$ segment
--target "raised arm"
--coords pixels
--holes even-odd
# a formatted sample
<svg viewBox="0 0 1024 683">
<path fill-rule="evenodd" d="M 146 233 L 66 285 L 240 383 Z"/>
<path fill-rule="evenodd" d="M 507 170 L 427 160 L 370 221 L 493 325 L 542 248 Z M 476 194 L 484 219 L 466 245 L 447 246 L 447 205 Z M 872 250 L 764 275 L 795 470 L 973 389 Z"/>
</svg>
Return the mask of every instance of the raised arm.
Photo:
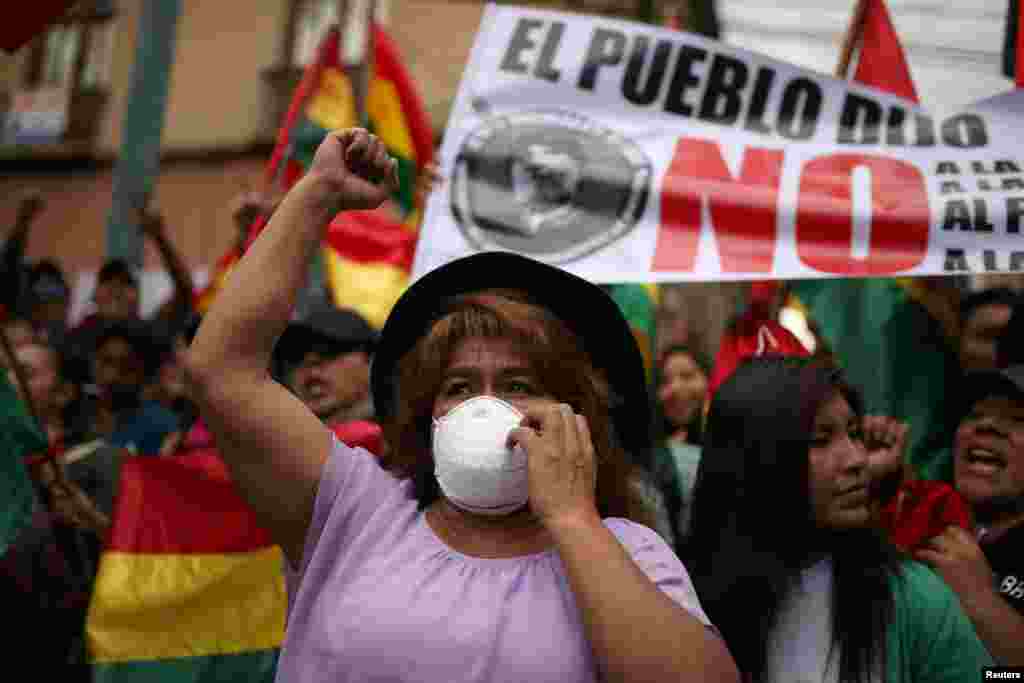
<svg viewBox="0 0 1024 683">
<path fill-rule="evenodd" d="M 152 240 L 158 251 L 162 261 L 172 280 L 174 287 L 174 295 L 158 310 L 157 317 L 164 319 L 184 319 L 191 309 L 194 286 L 191 275 L 178 251 L 167 236 L 164 219 L 160 213 L 146 209 L 139 212 L 138 223 L 144 234 Z"/>
<path fill-rule="evenodd" d="M 352 130 L 329 134 L 318 150 L 309 171 L 286 196 L 270 222 L 232 272 L 199 329 L 187 357 L 186 374 L 190 389 L 241 492 L 295 568 L 300 566 L 305 535 L 310 522 L 320 475 L 330 452 L 330 431 L 295 397 L 270 377 L 268 367 L 276 340 L 289 321 L 298 292 L 306 281 L 308 266 L 332 217 L 340 210 L 374 209 L 392 192 L 397 183 L 395 166 L 381 142 L 364 130 Z"/>
<path fill-rule="evenodd" d="M 24 256 L 30 229 L 39 213 L 43 210 L 45 203 L 41 195 L 36 192 L 28 192 L 19 200 L 15 224 L 4 243 L 0 257 L 0 293 L 0 303 L 7 307 L 9 312 L 16 312 L 21 298 L 25 293 L 23 289 L 24 285 L 23 272 L 25 267 Z"/>
</svg>

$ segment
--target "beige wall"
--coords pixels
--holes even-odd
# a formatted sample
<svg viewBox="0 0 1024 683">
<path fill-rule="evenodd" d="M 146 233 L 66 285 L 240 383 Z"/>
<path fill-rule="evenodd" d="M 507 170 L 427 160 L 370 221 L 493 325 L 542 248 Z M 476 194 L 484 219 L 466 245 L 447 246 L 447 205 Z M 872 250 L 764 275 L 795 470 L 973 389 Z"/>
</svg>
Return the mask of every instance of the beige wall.
<svg viewBox="0 0 1024 683">
<path fill-rule="evenodd" d="M 107 221 L 111 205 L 112 172 L 109 168 L 99 172 L 38 176 L 0 176 L 0 239 L 4 239 L 13 223 L 17 196 L 26 190 L 35 189 L 42 192 L 49 203 L 30 233 L 28 256 L 33 260 L 40 258 L 56 258 L 69 273 L 94 270 L 104 261 Z M 259 185 L 265 160 L 261 158 L 244 158 L 235 160 L 205 164 L 184 162 L 165 165 L 154 195 L 154 205 L 166 218 L 169 236 L 192 269 L 212 265 L 228 249 L 235 234 L 228 205 L 244 184 Z M 161 263 L 150 244 L 146 246 L 145 269 L 160 269 Z"/>
<path fill-rule="evenodd" d="M 483 4 L 462 0 L 451 2 L 432 0 L 392 0 L 389 22 L 389 29 L 400 49 L 425 101 L 425 106 L 431 114 L 435 128 L 442 126 L 450 101 L 454 97 L 471 49 L 483 12 Z"/>
<path fill-rule="evenodd" d="M 275 129 L 277 124 L 267 121 L 267 88 L 260 72 L 282 62 L 286 15 L 290 0 L 251 0 L 242 13 L 237 3 L 184 0 L 177 36 L 176 62 L 173 67 L 164 135 L 164 151 L 239 147 L 254 142 L 262 131 Z M 6 173 L 0 180 L 0 236 L 4 236 L 13 219 L 16 197 L 27 188 L 39 188 L 47 197 L 50 204 L 33 232 L 28 256 L 56 258 L 71 271 L 95 269 L 103 261 L 107 218 L 111 202 L 112 170 L 106 169 L 40 176 Z M 249 158 L 226 162 L 165 164 L 156 188 L 155 203 L 166 214 L 172 237 L 194 269 L 214 264 L 234 237 L 227 205 L 245 184 L 258 186 L 265 158 Z M 483 9 L 477 3 L 416 0 L 391 0 L 390 28 L 429 108 L 442 108 L 454 95 Z M 122 117 L 130 83 L 141 0 L 121 0 L 116 18 L 109 76 L 110 101 L 98 134 L 97 151 L 99 157 L 114 158 L 119 151 Z M 0 87 L 17 81 L 24 52 L 5 58 L 0 68 Z M 147 249 L 146 268 L 159 267 L 155 254 Z"/>
<path fill-rule="evenodd" d="M 176 59 L 172 70 L 163 141 L 166 150 L 242 146 L 253 142 L 267 124 L 261 113 L 266 109 L 261 71 L 278 61 L 282 41 L 288 0 L 251 0 L 242 7 L 236 3 L 184 0 L 176 34 Z M 118 26 L 111 68 L 111 99 L 97 147 L 103 156 L 116 155 L 120 142 L 122 117 L 130 84 L 141 0 L 119 2 Z"/>
<path fill-rule="evenodd" d="M 242 147 L 262 138 L 278 124 L 271 120 L 268 87 L 262 75 L 265 69 L 283 64 L 284 33 L 291 0 L 251 0 L 243 7 L 231 2 L 184 0 L 176 37 L 176 59 L 172 70 L 163 141 L 165 151 Z M 442 128 L 447 108 L 457 89 L 482 13 L 483 3 L 436 0 L 391 0 L 389 15 L 390 29 L 432 115 L 435 127 Z M 120 147 L 122 119 L 130 86 L 142 0 L 124 0 L 118 3 L 108 77 L 109 100 L 94 143 L 97 157 L 115 157 Z M 21 65 L 27 49 L 12 56 L 3 55 L 0 65 L 0 91 L 17 89 L 22 71 Z"/>
<path fill-rule="evenodd" d="M 261 72 L 279 61 L 287 15 L 287 0 L 249 0 L 245 3 L 202 0 L 185 0 L 178 28 L 179 40 L 168 105 L 164 146 L 170 148 L 236 147 L 253 142 L 267 124 L 262 113 L 266 110 L 265 88 Z"/>
<path fill-rule="evenodd" d="M 250 0 L 244 4 L 204 0 L 183 0 L 176 36 L 176 59 L 172 70 L 164 133 L 164 146 L 166 150 L 235 147 L 251 144 L 267 127 L 264 83 L 261 72 L 279 61 L 289 0 Z M 130 86 L 142 0 L 121 0 L 116 16 L 108 85 L 110 96 L 95 144 L 96 154 L 104 158 L 116 155 L 121 143 L 121 123 Z M 4 55 L 0 68 L 0 89 L 16 89 L 21 76 L 20 64 L 27 50 L 23 49 L 13 56 Z"/>
</svg>

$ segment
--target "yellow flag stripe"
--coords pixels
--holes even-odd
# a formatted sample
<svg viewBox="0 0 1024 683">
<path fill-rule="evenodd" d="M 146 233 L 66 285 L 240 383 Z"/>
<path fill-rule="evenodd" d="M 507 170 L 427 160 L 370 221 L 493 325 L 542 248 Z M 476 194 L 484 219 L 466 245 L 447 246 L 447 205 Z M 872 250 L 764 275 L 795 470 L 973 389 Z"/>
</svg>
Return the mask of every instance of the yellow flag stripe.
<svg viewBox="0 0 1024 683">
<path fill-rule="evenodd" d="M 327 248 L 323 249 L 327 282 L 336 306 L 356 310 L 373 326 L 379 330 L 383 326 L 392 307 L 408 285 L 409 275 L 405 270 L 392 264 L 380 263 L 363 263 L 344 258 L 332 249 Z"/>
<path fill-rule="evenodd" d="M 306 112 L 309 119 L 328 131 L 348 128 L 358 125 L 354 94 L 351 82 L 347 75 L 337 68 L 327 68 L 321 73 L 319 85 L 308 104 Z"/>
<path fill-rule="evenodd" d="M 102 556 L 87 622 L 87 635 L 90 654 L 95 663 L 104 663 L 231 654 L 276 648 L 283 642 L 287 603 L 282 554 L 279 548 L 274 547 L 256 552 L 231 554 L 144 554 L 108 552 Z"/>
<path fill-rule="evenodd" d="M 660 291 L 659 287 L 657 283 L 645 283 L 643 286 L 647 292 L 650 297 L 652 302 L 656 305 L 660 304 Z"/>
<path fill-rule="evenodd" d="M 375 132 L 392 152 L 413 162 L 417 161 L 415 147 L 405 120 L 405 115 L 396 86 L 392 81 L 374 77 L 369 86 L 367 96 L 367 116 L 373 123 Z"/>
</svg>

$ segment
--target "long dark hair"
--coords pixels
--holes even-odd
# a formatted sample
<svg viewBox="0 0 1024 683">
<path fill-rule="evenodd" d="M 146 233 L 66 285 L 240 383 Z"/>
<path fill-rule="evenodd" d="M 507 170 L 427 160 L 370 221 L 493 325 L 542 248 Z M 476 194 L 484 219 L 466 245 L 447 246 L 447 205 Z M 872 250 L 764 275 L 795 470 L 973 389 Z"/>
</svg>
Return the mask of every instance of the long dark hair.
<svg viewBox="0 0 1024 683">
<path fill-rule="evenodd" d="M 863 413 L 860 397 L 834 369 L 808 360 L 762 356 L 745 362 L 717 391 L 710 407 L 694 496 L 691 534 L 683 552 L 703 607 L 723 635 L 747 682 L 760 680 L 765 671 L 769 639 L 783 601 L 803 571 L 820 558 L 831 557 L 833 569 L 832 612 L 832 648 L 839 647 L 839 682 L 866 683 L 876 671 L 884 671 L 886 634 L 894 608 L 889 577 L 897 574 L 901 556 L 880 534 L 870 528 L 839 532 L 819 530 L 813 520 L 809 495 L 809 452 L 815 417 L 820 407 L 839 391 L 857 414 Z"/>
</svg>

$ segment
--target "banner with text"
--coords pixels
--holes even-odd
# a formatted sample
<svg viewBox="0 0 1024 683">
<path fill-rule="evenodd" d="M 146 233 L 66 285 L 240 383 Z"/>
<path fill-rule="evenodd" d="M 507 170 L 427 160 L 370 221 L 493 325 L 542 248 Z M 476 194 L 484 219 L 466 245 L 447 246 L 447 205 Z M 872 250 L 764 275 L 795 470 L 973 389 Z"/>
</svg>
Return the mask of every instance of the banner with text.
<svg viewBox="0 0 1024 683">
<path fill-rule="evenodd" d="M 493 5 L 487 7 L 447 128 L 440 161 L 447 183 L 430 197 L 413 269 L 414 278 L 450 260 L 478 251 L 511 250 L 564 268 L 595 281 L 671 281 L 955 274 L 1024 271 L 1024 91 L 1014 91 L 959 111 L 927 111 L 906 100 L 690 34 L 610 19 Z"/>
</svg>

